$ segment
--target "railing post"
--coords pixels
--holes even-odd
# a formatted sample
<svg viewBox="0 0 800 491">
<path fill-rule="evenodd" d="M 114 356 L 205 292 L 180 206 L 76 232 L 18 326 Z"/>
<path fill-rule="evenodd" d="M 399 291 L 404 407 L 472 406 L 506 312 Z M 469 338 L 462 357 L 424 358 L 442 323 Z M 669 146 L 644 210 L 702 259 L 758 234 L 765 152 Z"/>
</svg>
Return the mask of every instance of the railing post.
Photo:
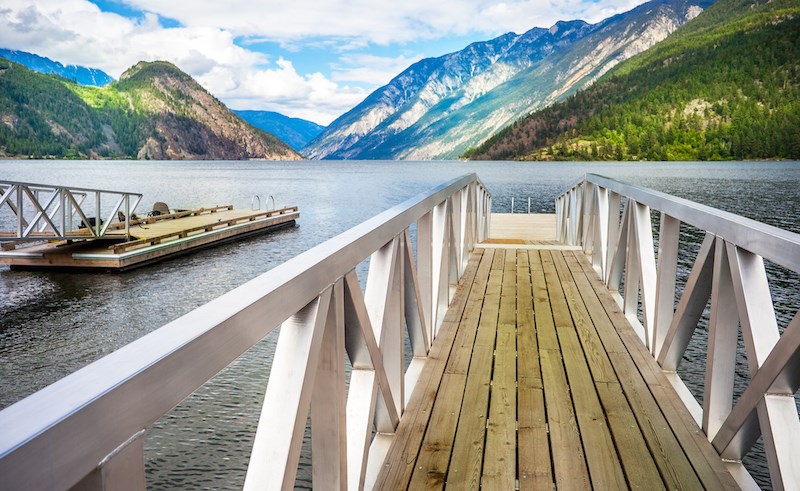
<svg viewBox="0 0 800 491">
<path fill-rule="evenodd" d="M 660 222 L 657 272 L 656 307 L 653 345 L 650 353 L 657 359 L 663 345 L 666 334 L 673 317 L 675 305 L 675 289 L 677 269 L 677 261 L 680 232 L 680 221 L 662 212 Z"/>
<path fill-rule="evenodd" d="M 601 278 L 605 278 L 607 267 L 608 233 L 609 226 L 608 217 L 608 190 L 597 185 L 595 197 L 596 200 L 594 218 L 595 222 L 594 229 L 595 229 L 592 253 L 592 261 Z"/>
<path fill-rule="evenodd" d="M 739 320 L 737 312 L 727 254 L 723 238 L 716 238 L 715 243 L 714 265 L 711 298 L 711 310 L 708 329 L 708 345 L 704 387 L 702 428 L 710 440 L 714 437 L 731 411 L 732 406 Z"/>
<path fill-rule="evenodd" d="M 634 229 L 636 241 L 636 258 L 638 262 L 638 269 L 640 277 L 641 300 L 646 339 L 646 346 L 652 350 L 654 328 L 656 284 L 656 266 L 650 210 L 649 206 L 636 202 L 634 210 Z"/>
<path fill-rule="evenodd" d="M 450 235 L 449 228 L 448 203 L 447 199 L 433 208 L 433 240 L 432 245 L 433 261 L 431 321 L 432 327 L 432 341 L 438 332 L 439 327 L 444 317 L 444 312 L 449 303 L 448 294 Z"/>
<path fill-rule="evenodd" d="M 433 211 L 429 211 L 420 218 L 417 223 L 416 257 L 417 261 L 417 269 L 423 317 L 427 332 L 428 343 L 432 342 L 435 330 L 434 328 L 435 320 L 432 316 L 434 299 L 433 294 L 433 228 Z"/>
<path fill-rule="evenodd" d="M 454 296 L 460 274 L 458 253 L 459 245 L 459 233 L 457 229 L 457 224 L 460 220 L 458 219 L 456 206 L 451 197 L 448 201 L 448 218 L 449 224 L 448 229 L 449 240 L 448 238 L 449 245 L 447 254 L 449 259 L 448 263 L 447 288 L 446 302 L 444 306 L 443 312 L 445 312 L 449 306 L 450 302 Z"/>
<path fill-rule="evenodd" d="M 403 279 L 402 244 L 398 236 L 371 255 L 365 294 L 366 307 L 382 356 L 382 361 L 395 406 L 394 410 L 398 415 L 402 414 L 404 397 L 403 376 L 404 347 L 403 324 Z M 382 400 L 379 401 L 376 417 L 376 431 L 383 433 L 394 433 L 396 424 Z"/>
<path fill-rule="evenodd" d="M 331 287 L 283 323 L 276 348 L 265 396 L 244 485 L 244 490 L 293 490 L 312 393 L 314 376 L 316 369 L 331 297 Z"/>
<path fill-rule="evenodd" d="M 593 187 L 592 183 L 584 182 L 582 189 L 582 207 L 581 220 L 582 222 L 579 245 L 583 251 L 585 255 L 592 255 L 593 235 L 591 232 L 591 228 L 593 224 L 593 216 L 592 212 L 593 202 L 593 192 L 590 191 Z"/>
<path fill-rule="evenodd" d="M 96 469 L 70 489 L 73 491 L 115 491 L 146 490 L 144 452 L 144 438 L 145 430 L 141 430 L 103 459 L 98 465 Z"/>
<path fill-rule="evenodd" d="M 591 253 L 592 239 L 590 228 L 592 219 L 594 201 L 592 198 L 594 194 L 594 184 L 584 180 L 582 188 L 581 199 L 581 204 L 582 208 L 581 217 L 582 221 L 580 235 L 581 235 L 580 244 L 586 253 Z"/>
<path fill-rule="evenodd" d="M 606 255 L 606 270 L 603 279 L 607 284 L 610 280 L 613 259 L 616 255 L 619 235 L 620 221 L 621 196 L 613 191 L 609 191 L 608 224 L 608 245 Z"/>
<path fill-rule="evenodd" d="M 320 489 L 347 489 L 347 447 L 345 373 L 344 360 L 345 356 L 344 317 L 344 289 L 343 282 L 340 278 L 334 285 L 324 328 L 312 393 L 310 414 L 311 420 L 312 458 L 312 481 L 314 486 Z"/>
<path fill-rule="evenodd" d="M 486 192 L 486 197 L 487 205 L 485 209 L 485 217 L 486 223 L 484 231 L 484 235 L 483 240 L 488 240 L 491 229 L 492 202 L 492 197 Z"/>
</svg>

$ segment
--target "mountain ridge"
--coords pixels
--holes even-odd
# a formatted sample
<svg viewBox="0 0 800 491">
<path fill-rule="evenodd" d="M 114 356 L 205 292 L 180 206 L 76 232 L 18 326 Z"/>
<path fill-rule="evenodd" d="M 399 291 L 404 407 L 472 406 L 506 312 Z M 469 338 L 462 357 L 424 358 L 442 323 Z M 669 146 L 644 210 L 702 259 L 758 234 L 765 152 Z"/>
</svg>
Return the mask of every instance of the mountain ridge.
<svg viewBox="0 0 800 491">
<path fill-rule="evenodd" d="M 57 75 L 82 85 L 103 86 L 110 84 L 115 79 L 100 69 L 75 65 L 65 65 L 60 62 L 30 52 L 0 48 L 0 57 L 20 64 L 30 69 L 39 73 Z"/>
<path fill-rule="evenodd" d="M 0 153 L 6 156 L 161 159 L 302 159 L 300 155 L 274 136 L 253 127 L 234 114 L 187 74 L 168 62 L 140 62 L 124 72 L 119 81 L 103 87 L 84 86 L 53 76 L 36 73 L 18 64 L 0 59 L 0 124 Z"/>
<path fill-rule="evenodd" d="M 274 111 L 250 110 L 233 110 L 233 112 L 253 126 L 274 135 L 284 142 L 291 146 L 295 151 L 299 151 L 323 131 L 325 127 L 314 122 L 299 118 L 293 118 Z"/>
<path fill-rule="evenodd" d="M 733 159 L 800 158 L 800 54 L 800 0 L 719 0 L 716 4 L 657 46 L 621 64 L 592 87 L 563 102 L 537 112 L 512 124 L 464 156 L 475 159 L 560 160 L 718 160 Z"/>
<path fill-rule="evenodd" d="M 531 111 L 565 97 L 589 84 L 616 63 L 651 46 L 710 4 L 710 0 L 655 0 L 595 24 L 588 24 L 582 21 L 560 21 L 548 29 L 534 28 L 520 35 L 509 33 L 488 41 L 474 43 L 461 51 L 417 62 L 335 121 L 302 151 L 310 158 L 333 158 L 428 159 L 454 158 L 508 124 Z"/>
</svg>

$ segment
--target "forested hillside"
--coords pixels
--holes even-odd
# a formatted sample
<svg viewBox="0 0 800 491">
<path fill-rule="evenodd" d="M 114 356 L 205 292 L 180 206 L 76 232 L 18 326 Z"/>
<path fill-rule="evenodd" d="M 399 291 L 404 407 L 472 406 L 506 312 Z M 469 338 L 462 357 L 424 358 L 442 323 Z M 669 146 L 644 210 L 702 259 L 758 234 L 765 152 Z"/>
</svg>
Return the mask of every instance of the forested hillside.
<svg viewBox="0 0 800 491">
<path fill-rule="evenodd" d="M 591 25 L 581 20 L 559 21 L 548 29 L 534 28 L 520 35 L 508 33 L 491 40 L 474 43 L 459 51 L 435 58 L 424 59 L 412 65 L 387 84 L 373 92 L 360 104 L 331 123 L 320 136 L 302 150 L 311 159 L 453 159 L 471 147 L 479 144 L 504 127 L 535 110 L 546 107 L 592 84 L 613 67 L 661 41 L 712 4 L 714 0 L 649 0 L 630 10 Z"/>
<path fill-rule="evenodd" d="M 464 155 L 472 159 L 575 160 L 718 160 L 725 159 L 800 158 L 800 0 L 774 0 L 765 3 L 742 0 L 720 0 L 702 14 L 655 47 L 621 64 L 595 85 L 563 102 L 534 113 L 506 128 L 478 148 Z"/>
<path fill-rule="evenodd" d="M 166 62 L 141 62 L 124 73 L 119 81 L 103 87 L 84 86 L 56 76 L 36 73 L 18 64 L 0 58 L 0 157 L 57 158 L 210 159 L 301 159 L 295 151 L 272 135 L 253 127 L 234 114 L 188 75 Z"/>
</svg>

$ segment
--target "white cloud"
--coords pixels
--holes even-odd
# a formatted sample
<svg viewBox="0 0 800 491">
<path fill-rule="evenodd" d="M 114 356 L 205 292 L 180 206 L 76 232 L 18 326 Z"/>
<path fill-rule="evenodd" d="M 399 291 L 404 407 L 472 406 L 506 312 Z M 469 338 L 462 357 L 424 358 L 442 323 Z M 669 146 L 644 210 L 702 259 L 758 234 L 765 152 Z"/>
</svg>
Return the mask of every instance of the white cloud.
<svg viewBox="0 0 800 491">
<path fill-rule="evenodd" d="M 230 106 L 239 109 L 256 109 L 277 111 L 292 116 L 310 120 L 323 124 L 327 124 L 362 100 L 369 93 L 363 89 L 339 85 L 318 72 L 307 75 L 300 75 L 290 61 L 279 57 L 274 68 L 262 69 L 228 67 L 228 69 L 219 68 L 197 79 L 206 87 L 217 87 L 215 94 Z"/>
<path fill-rule="evenodd" d="M 191 26 L 167 29 L 161 27 L 155 14 L 147 14 L 142 20 L 129 19 L 113 14 L 102 12 L 94 5 L 83 0 L 67 0 L 32 4 L 27 1 L 5 0 L 0 10 L 0 46 L 29 51 L 63 62 L 100 68 L 118 78 L 124 70 L 141 60 L 168 60 L 195 77 L 204 87 L 231 107 L 238 109 L 268 109 L 326 124 L 362 100 L 368 93 L 362 89 L 340 85 L 327 79 L 321 74 L 300 75 L 289 61 L 281 59 L 271 65 L 265 55 L 248 50 L 234 44 L 234 36 L 230 31 L 211 26 Z"/>
<path fill-rule="evenodd" d="M 333 66 L 331 79 L 336 82 L 360 82 L 377 86 L 385 85 L 393 78 L 412 64 L 422 59 L 421 55 L 389 57 L 361 54 L 339 56 L 339 63 Z"/>
<path fill-rule="evenodd" d="M 234 0 L 223 2 L 208 0 L 120 0 L 145 14 L 137 19 L 102 11 L 87 0 L 2 0 L 0 7 L 0 47 L 30 51 L 66 63 L 97 67 L 116 77 L 139 60 L 167 59 L 186 71 L 229 106 L 238 109 L 268 109 L 326 124 L 362 100 L 372 88 L 382 85 L 422 56 L 413 52 L 397 56 L 377 56 L 369 50 L 374 45 L 401 46 L 405 43 L 476 34 L 478 39 L 486 39 L 508 30 L 521 33 L 535 26 L 547 27 L 557 20 L 579 18 L 592 22 L 633 7 L 642 0 L 611 0 L 601 3 L 591 0 L 508 0 L 504 2 L 484 0 L 268 0 L 264 1 Z M 329 67 L 320 67 L 312 73 L 299 73 L 289 58 L 273 59 L 248 47 L 253 42 L 274 41 L 288 49 L 300 51 L 312 45 L 339 59 Z M 163 28 L 158 17 L 176 19 L 183 27 Z M 321 72 L 330 68 L 329 76 Z"/>
<path fill-rule="evenodd" d="M 494 0 L 338 0 L 278 0 L 254 2 L 250 0 L 231 0 L 224 2 L 188 0 L 124 0 L 131 6 L 179 20 L 185 25 L 220 26 L 239 36 L 257 36 L 280 42 L 320 36 L 330 36 L 362 40 L 379 44 L 402 42 L 473 32 L 491 33 L 513 31 L 521 33 L 535 26 L 548 27 L 558 20 L 583 19 L 589 22 L 596 22 L 610 15 L 628 10 L 644 0 L 611 0 L 600 2 L 593 0 L 512 0 L 498 2 Z"/>
</svg>

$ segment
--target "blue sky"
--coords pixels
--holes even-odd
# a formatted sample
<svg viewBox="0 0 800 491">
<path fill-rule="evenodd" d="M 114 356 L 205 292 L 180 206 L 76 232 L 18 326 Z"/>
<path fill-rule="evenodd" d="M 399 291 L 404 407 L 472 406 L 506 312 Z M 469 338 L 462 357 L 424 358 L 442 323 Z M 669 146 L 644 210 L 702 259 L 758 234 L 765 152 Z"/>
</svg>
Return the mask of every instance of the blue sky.
<svg viewBox="0 0 800 491">
<path fill-rule="evenodd" d="M 559 20 L 582 19 L 592 23 L 635 7 L 643 0 L 401 0 L 229 0 L 224 2 L 207 0 L 4 0 L 0 10 L 0 47 L 33 52 L 62 62 L 100 68 L 116 78 L 138 61 L 163 59 L 175 63 L 231 108 L 272 110 L 327 125 L 413 63 L 425 57 L 433 57 L 460 50 L 472 42 L 487 40 L 507 32 L 521 33 L 533 27 L 548 27 Z"/>
</svg>

